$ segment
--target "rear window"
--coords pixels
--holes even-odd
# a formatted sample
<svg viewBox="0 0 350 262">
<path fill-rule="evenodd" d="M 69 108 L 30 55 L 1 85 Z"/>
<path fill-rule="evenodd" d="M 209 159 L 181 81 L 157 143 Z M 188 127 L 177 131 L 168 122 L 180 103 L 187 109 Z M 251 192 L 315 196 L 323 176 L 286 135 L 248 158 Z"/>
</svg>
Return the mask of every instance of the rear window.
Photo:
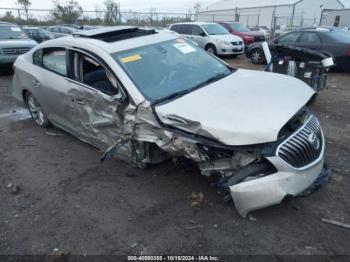
<svg viewBox="0 0 350 262">
<path fill-rule="evenodd" d="M 245 24 L 237 23 L 231 23 L 230 25 L 232 29 L 238 32 L 248 32 L 251 30 L 244 25 Z"/>
<path fill-rule="evenodd" d="M 26 34 L 17 26 L 13 25 L 9 25 L 11 26 L 0 26 L 0 39 L 24 39 L 28 38 Z"/>
<path fill-rule="evenodd" d="M 340 42 L 350 43 L 350 32 L 348 32 L 341 30 L 335 30 L 337 31 L 333 31 L 328 35 L 337 41 Z"/>
<path fill-rule="evenodd" d="M 192 25 L 188 24 L 178 24 L 174 25 L 169 29 L 176 32 L 180 34 L 188 34 L 188 35 L 192 34 Z"/>
</svg>

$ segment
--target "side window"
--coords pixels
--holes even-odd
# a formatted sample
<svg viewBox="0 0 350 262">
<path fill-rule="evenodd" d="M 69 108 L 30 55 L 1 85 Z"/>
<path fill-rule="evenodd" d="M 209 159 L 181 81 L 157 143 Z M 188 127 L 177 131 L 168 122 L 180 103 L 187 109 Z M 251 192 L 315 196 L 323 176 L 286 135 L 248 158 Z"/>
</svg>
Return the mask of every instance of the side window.
<svg viewBox="0 0 350 262">
<path fill-rule="evenodd" d="M 42 59 L 42 67 L 63 76 L 67 76 L 66 55 L 66 50 L 63 48 L 46 48 L 48 49 L 44 49 Z"/>
<path fill-rule="evenodd" d="M 182 30 L 181 34 L 191 35 L 192 33 L 192 25 L 188 24 L 183 24 L 181 28 L 181 32 Z"/>
<path fill-rule="evenodd" d="M 320 40 L 317 34 L 315 33 L 303 33 L 298 42 L 310 44 L 316 44 L 320 43 Z"/>
<path fill-rule="evenodd" d="M 172 31 L 179 33 L 180 29 L 179 31 L 181 25 L 177 24 L 173 25 L 172 25 L 170 29 Z"/>
<path fill-rule="evenodd" d="M 279 38 L 279 43 L 284 43 L 286 44 L 295 43 L 298 39 L 300 35 L 300 33 L 291 33 L 287 34 Z"/>
<path fill-rule="evenodd" d="M 60 30 L 60 33 L 69 34 L 70 33 L 68 29 L 64 28 L 60 28 L 59 32 Z"/>
<path fill-rule="evenodd" d="M 205 34 L 201 27 L 197 25 L 193 25 L 192 31 L 192 35 L 200 36 L 204 34 Z"/>
<path fill-rule="evenodd" d="M 92 87 L 97 90 L 107 95 L 112 96 L 118 94 L 120 91 L 120 87 L 115 77 L 107 70 L 98 61 L 91 57 L 77 52 L 73 52 L 73 60 L 72 58 L 74 64 L 73 75 L 77 81 L 78 81 Z"/>
<path fill-rule="evenodd" d="M 340 17 L 341 19 L 340 15 L 338 15 L 335 17 L 334 26 L 335 27 L 339 27 L 340 21 Z"/>
</svg>

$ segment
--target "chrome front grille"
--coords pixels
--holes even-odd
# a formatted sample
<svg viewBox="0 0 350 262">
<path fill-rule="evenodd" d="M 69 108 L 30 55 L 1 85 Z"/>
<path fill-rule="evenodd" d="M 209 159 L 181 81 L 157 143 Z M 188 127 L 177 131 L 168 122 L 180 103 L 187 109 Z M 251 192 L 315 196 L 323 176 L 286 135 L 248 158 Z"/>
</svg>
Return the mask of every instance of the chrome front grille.
<svg viewBox="0 0 350 262">
<path fill-rule="evenodd" d="M 20 55 L 25 53 L 29 51 L 31 49 L 28 47 L 21 47 L 19 48 L 3 48 L 2 50 L 5 55 Z"/>
<path fill-rule="evenodd" d="M 277 156 L 295 168 L 301 168 L 306 166 L 312 163 L 319 158 L 322 151 L 324 141 L 321 128 L 319 122 L 315 116 L 311 116 L 303 127 L 297 131 L 294 135 L 291 136 L 280 145 L 277 150 Z"/>
</svg>

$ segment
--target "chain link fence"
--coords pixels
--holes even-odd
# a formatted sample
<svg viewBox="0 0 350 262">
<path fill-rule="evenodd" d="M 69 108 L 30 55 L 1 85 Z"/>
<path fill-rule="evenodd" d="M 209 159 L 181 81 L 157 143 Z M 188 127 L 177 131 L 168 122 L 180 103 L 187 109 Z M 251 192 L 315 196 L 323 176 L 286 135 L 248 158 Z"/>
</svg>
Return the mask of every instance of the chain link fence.
<svg viewBox="0 0 350 262">
<path fill-rule="evenodd" d="M 197 16 L 191 12 L 187 13 L 168 13 L 151 11 L 147 12 L 123 11 L 109 12 L 102 10 L 83 10 L 79 13 L 68 14 L 65 16 L 58 18 L 55 14 L 56 10 L 44 9 L 30 9 L 26 10 L 22 9 L 4 8 L 0 8 L 0 21 L 15 23 L 19 25 L 38 26 L 48 26 L 62 24 L 68 24 L 80 26 L 81 25 L 93 25 L 100 26 L 129 24 L 127 25 L 144 26 L 158 28 L 166 28 L 171 24 L 181 22 L 197 21 Z"/>
<path fill-rule="evenodd" d="M 181 22 L 207 21 L 207 22 L 230 21 L 242 22 L 249 27 L 257 27 L 261 26 L 262 20 L 267 18 L 261 16 L 260 12 L 238 10 L 236 9 L 222 11 L 194 13 L 190 12 L 186 13 L 172 13 L 156 12 L 154 9 L 149 12 L 122 11 L 118 10 L 113 12 L 109 12 L 100 9 L 92 10 L 82 10 L 77 13 L 67 14 L 61 18 L 54 14 L 58 10 L 50 9 L 30 9 L 26 10 L 22 9 L 4 8 L 0 8 L 0 21 L 15 23 L 19 25 L 41 26 L 62 25 L 66 24 L 79 26 L 92 25 L 98 26 L 115 25 L 120 25 L 125 24 L 146 27 L 151 27 L 159 29 L 168 28 L 170 24 Z M 264 26 L 271 31 L 271 37 L 275 37 L 300 28 L 318 24 L 315 19 L 308 18 L 301 14 L 296 14 L 293 16 L 283 16 L 272 14 L 271 20 L 271 25 Z"/>
</svg>

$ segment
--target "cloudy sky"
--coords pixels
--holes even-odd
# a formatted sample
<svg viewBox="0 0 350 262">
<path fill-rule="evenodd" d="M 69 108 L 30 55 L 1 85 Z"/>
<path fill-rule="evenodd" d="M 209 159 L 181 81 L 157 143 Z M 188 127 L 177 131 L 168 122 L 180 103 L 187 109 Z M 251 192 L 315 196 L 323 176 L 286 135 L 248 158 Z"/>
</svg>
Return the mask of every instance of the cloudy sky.
<svg viewBox="0 0 350 262">
<path fill-rule="evenodd" d="M 219 1 L 220 0 L 116 0 L 116 2 L 119 2 L 123 11 L 131 10 L 136 11 L 142 11 L 146 12 L 150 10 L 150 8 L 156 8 L 158 12 L 187 12 L 190 7 L 191 9 L 196 2 L 201 2 L 203 8 L 209 4 Z M 80 4 L 85 10 L 94 10 L 96 6 L 103 6 L 103 0 L 77 0 Z M 53 6 L 52 0 L 31 0 L 32 4 L 31 8 L 40 9 L 51 9 Z M 16 7 L 16 0 L 0 0 L 0 7 L 7 7 L 9 8 Z M 341 0 L 349 7 L 350 7 L 350 0 Z M 61 2 L 65 2 L 65 0 L 58 0 Z"/>
<path fill-rule="evenodd" d="M 149 11 L 151 7 L 156 9 L 161 12 L 187 12 L 188 9 L 193 7 L 196 2 L 201 2 L 205 6 L 209 4 L 218 1 L 216 0 L 116 0 L 116 2 L 119 2 L 122 10 L 128 10 L 132 9 L 134 11 Z M 94 10 L 96 5 L 103 6 L 103 0 L 77 0 L 80 4 L 85 10 Z M 49 9 L 53 7 L 52 0 L 31 0 L 32 4 L 30 8 L 41 9 Z M 7 7 L 9 8 L 16 7 L 16 0 L 0 0 L 0 7 Z M 64 3 L 65 0 L 58 1 Z"/>
</svg>

